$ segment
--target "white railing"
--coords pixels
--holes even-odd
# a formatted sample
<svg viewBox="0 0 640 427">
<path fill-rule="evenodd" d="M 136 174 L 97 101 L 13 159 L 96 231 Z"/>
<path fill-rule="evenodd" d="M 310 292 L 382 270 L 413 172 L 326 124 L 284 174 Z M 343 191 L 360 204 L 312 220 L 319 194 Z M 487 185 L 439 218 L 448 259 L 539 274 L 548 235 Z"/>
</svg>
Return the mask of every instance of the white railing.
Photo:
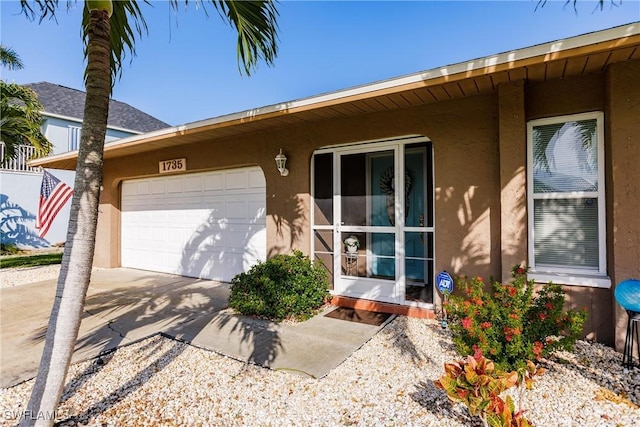
<svg viewBox="0 0 640 427">
<path fill-rule="evenodd" d="M 20 145 L 18 148 L 18 157 L 8 159 L 4 162 L 0 163 L 0 170 L 35 172 L 41 171 L 41 167 L 32 167 L 27 165 L 27 162 L 35 155 L 35 147 L 27 145 Z M 0 142 L 0 161 L 4 157 L 6 148 L 4 142 Z"/>
</svg>

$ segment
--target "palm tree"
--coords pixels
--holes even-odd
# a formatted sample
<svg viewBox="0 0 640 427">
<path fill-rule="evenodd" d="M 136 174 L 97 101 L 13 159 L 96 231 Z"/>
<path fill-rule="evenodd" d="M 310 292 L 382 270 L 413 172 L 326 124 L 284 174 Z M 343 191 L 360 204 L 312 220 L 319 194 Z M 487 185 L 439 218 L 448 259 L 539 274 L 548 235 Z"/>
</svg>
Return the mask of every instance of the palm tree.
<svg viewBox="0 0 640 427">
<path fill-rule="evenodd" d="M 134 56 L 135 39 L 148 29 L 137 0 L 112 1 L 108 0 L 87 0 L 84 7 L 82 24 L 87 64 L 85 72 L 86 99 L 76 171 L 74 194 L 72 202 L 68 230 L 57 289 L 46 335 L 44 349 L 37 377 L 21 425 L 53 425 L 53 420 L 46 414 L 53 414 L 59 402 L 78 333 L 86 294 L 90 279 L 94 251 L 103 160 L 103 150 L 109 103 L 113 82 L 121 72 L 121 63 L 127 51 Z M 272 1 L 234 1 L 210 0 L 221 17 L 237 31 L 238 61 L 248 76 L 261 59 L 271 66 L 277 54 L 277 9 Z M 59 0 L 21 0 L 22 10 L 30 18 L 52 18 L 59 9 Z M 178 7 L 178 0 L 170 0 L 174 10 Z"/>
<path fill-rule="evenodd" d="M 9 159 L 17 159 L 22 152 L 21 145 L 30 145 L 35 147 L 37 157 L 50 154 L 52 147 L 51 143 L 45 138 L 40 129 L 42 117 L 41 116 L 42 106 L 38 100 L 36 93 L 32 90 L 14 83 L 7 83 L 3 79 L 0 83 L 0 140 L 3 144 L 0 165 Z M 0 45 L 0 62 L 2 66 L 10 70 L 23 69 L 23 64 L 16 52 L 12 49 L 4 45 Z"/>
<path fill-rule="evenodd" d="M 14 50 L 9 47 L 0 44 L 0 62 L 2 66 L 10 70 L 22 69 L 24 66 L 22 62 L 17 54 Z"/>
</svg>

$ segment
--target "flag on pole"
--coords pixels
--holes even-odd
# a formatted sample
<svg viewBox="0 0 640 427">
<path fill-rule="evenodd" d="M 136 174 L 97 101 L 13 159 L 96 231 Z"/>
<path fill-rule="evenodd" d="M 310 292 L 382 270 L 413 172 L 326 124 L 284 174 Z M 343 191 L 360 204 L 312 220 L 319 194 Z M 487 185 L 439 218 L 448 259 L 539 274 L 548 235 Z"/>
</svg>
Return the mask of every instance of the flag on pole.
<svg viewBox="0 0 640 427">
<path fill-rule="evenodd" d="M 44 237 L 48 231 L 56 216 L 73 193 L 73 189 L 45 170 L 42 181 L 39 202 L 38 213 L 36 223 L 36 228 L 40 230 L 40 237 Z"/>
</svg>

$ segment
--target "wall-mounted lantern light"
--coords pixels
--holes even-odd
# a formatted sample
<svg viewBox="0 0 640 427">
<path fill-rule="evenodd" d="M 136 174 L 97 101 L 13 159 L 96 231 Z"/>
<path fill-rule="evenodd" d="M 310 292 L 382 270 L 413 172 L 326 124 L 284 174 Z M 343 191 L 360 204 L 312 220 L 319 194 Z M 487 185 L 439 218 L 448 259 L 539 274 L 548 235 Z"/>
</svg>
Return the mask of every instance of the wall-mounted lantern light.
<svg viewBox="0 0 640 427">
<path fill-rule="evenodd" d="M 283 153 L 281 148 L 279 154 L 275 157 L 275 161 L 277 166 L 278 171 L 280 172 L 281 176 L 287 176 L 289 173 L 288 169 L 286 169 L 286 164 L 287 158 Z"/>
</svg>

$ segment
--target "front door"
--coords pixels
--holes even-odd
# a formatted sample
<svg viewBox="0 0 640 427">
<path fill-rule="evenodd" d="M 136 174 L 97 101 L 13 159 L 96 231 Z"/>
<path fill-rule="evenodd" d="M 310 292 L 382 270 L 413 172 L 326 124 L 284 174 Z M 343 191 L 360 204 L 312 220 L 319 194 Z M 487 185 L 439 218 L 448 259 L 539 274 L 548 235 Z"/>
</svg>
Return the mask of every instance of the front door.
<svg viewBox="0 0 640 427">
<path fill-rule="evenodd" d="M 409 138 L 401 140 L 321 151 L 314 156 L 314 256 L 322 261 L 332 274 L 334 293 L 345 296 L 395 303 L 432 303 L 433 273 L 433 234 L 431 156 L 431 144 L 423 139 Z"/>
</svg>

